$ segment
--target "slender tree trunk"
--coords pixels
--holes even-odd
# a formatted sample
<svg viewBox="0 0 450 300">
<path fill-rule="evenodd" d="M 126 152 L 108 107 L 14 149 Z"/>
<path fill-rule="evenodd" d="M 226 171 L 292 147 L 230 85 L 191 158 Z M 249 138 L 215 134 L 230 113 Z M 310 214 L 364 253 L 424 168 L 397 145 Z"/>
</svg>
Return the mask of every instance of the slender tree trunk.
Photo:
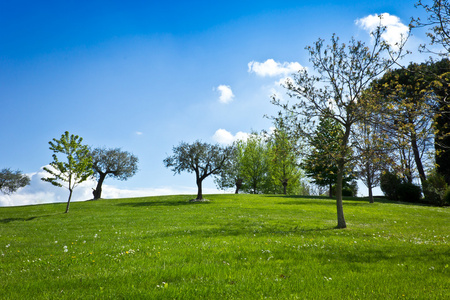
<svg viewBox="0 0 450 300">
<path fill-rule="evenodd" d="M 372 187 L 372 177 L 371 179 L 372 173 L 369 165 L 368 163 L 366 167 L 367 173 L 367 183 L 369 195 L 369 203 L 374 203 Z"/>
<path fill-rule="evenodd" d="M 421 182 L 423 192 L 424 191 L 425 191 L 426 180 L 426 176 L 424 170 L 417 144 L 417 138 L 415 133 L 413 133 L 411 139 L 411 143 L 415 161 L 416 165 L 419 175 Z"/>
<path fill-rule="evenodd" d="M 332 183 L 330 183 L 329 186 L 329 198 L 332 198 L 333 197 L 332 190 Z"/>
<path fill-rule="evenodd" d="M 287 193 L 287 189 L 288 181 L 286 178 L 284 181 L 283 179 L 283 183 L 284 195 L 288 194 Z"/>
<path fill-rule="evenodd" d="M 95 189 L 93 193 L 94 197 L 94 200 L 100 199 L 101 197 L 102 190 L 102 186 L 103 182 L 106 177 L 107 174 L 105 173 L 99 173 L 99 178 L 96 189 Z"/>
<path fill-rule="evenodd" d="M 342 189 L 343 181 L 343 172 L 344 168 L 343 163 L 340 163 L 339 170 L 337 175 L 336 190 L 336 195 L 337 215 L 338 223 L 337 228 L 342 229 L 347 227 L 346 224 L 343 209 Z"/>
<path fill-rule="evenodd" d="M 73 189 L 71 188 L 69 188 L 69 196 L 67 204 L 65 213 L 68 213 L 69 211 L 69 207 L 73 191 Z"/>
</svg>

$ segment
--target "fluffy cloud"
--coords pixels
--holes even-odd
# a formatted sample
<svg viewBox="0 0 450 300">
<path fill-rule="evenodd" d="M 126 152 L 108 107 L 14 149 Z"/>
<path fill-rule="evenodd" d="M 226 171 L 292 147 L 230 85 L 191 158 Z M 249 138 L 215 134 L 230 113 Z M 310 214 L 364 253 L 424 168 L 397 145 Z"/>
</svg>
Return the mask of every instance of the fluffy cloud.
<svg viewBox="0 0 450 300">
<path fill-rule="evenodd" d="M 27 174 L 31 180 L 30 185 L 18 190 L 17 192 L 11 195 L 6 195 L 0 194 L 0 206 L 13 206 L 34 205 L 38 204 L 67 202 L 69 191 L 65 188 L 59 188 L 41 180 L 42 177 L 47 177 L 48 173 L 42 170 L 34 173 Z M 127 189 L 120 189 L 114 186 L 103 184 L 102 193 L 102 198 L 108 199 L 119 198 L 144 197 L 149 196 L 188 194 L 196 194 L 197 190 L 195 186 L 189 187 L 176 187 L 146 188 L 133 190 Z M 96 181 L 92 180 L 88 180 L 75 187 L 71 201 L 72 202 L 89 200 L 93 198 L 92 190 L 96 185 Z M 219 193 L 219 190 L 204 188 L 204 193 Z"/>
<path fill-rule="evenodd" d="M 384 13 L 380 15 L 376 14 L 372 15 L 356 20 L 355 23 L 360 27 L 368 32 L 372 32 L 379 26 L 381 20 L 381 25 L 386 27 L 386 29 L 382 36 L 383 39 L 392 46 L 393 46 L 401 41 L 402 37 L 404 38 L 408 35 L 409 27 L 403 24 L 398 16 L 391 15 L 388 13 Z"/>
<path fill-rule="evenodd" d="M 217 89 L 220 93 L 219 101 L 224 104 L 228 103 L 232 101 L 234 97 L 234 95 L 232 91 L 230 86 L 223 85 L 219 85 L 217 88 Z"/>
<path fill-rule="evenodd" d="M 272 59 L 267 59 L 264 63 L 252 61 L 248 65 L 248 73 L 255 73 L 260 76 L 265 77 L 286 76 L 297 72 L 305 68 L 297 62 L 285 62 L 283 63 L 277 62 Z"/>
<path fill-rule="evenodd" d="M 213 140 L 221 144 L 229 145 L 238 140 L 245 140 L 247 139 L 249 134 L 248 133 L 240 132 L 236 133 L 236 135 L 231 134 L 231 133 L 224 129 L 218 129 L 213 136 Z"/>
</svg>

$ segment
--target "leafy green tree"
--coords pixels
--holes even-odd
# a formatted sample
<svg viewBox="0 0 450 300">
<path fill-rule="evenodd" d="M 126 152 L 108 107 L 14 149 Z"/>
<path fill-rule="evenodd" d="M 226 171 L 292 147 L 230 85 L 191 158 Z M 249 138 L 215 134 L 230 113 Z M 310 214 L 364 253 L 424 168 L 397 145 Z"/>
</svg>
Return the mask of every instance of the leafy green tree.
<svg viewBox="0 0 450 300">
<path fill-rule="evenodd" d="M 92 166 L 96 177 L 98 181 L 96 189 L 93 192 L 95 200 L 101 198 L 102 185 L 106 177 L 112 177 L 121 180 L 125 180 L 135 175 L 138 169 L 138 158 L 134 155 L 119 148 L 112 148 L 108 149 L 102 148 L 96 148 L 90 151 L 90 155 L 92 158 Z"/>
<path fill-rule="evenodd" d="M 321 117 L 315 134 L 311 140 L 310 146 L 311 151 L 306 157 L 302 165 L 307 176 L 311 178 L 316 185 L 327 187 L 329 188 L 329 197 L 333 197 L 333 185 L 337 184 L 338 165 L 337 167 L 338 158 L 341 154 L 340 149 L 340 145 L 344 132 L 341 124 L 334 119 L 325 117 Z M 350 176 L 352 172 L 352 166 L 348 164 L 343 177 L 343 184 L 354 179 Z M 348 148 L 349 153 L 345 156 L 350 157 L 352 149 Z"/>
<path fill-rule="evenodd" d="M 295 142 L 289 136 L 287 132 L 283 127 L 283 124 L 275 124 L 277 125 L 269 140 L 269 171 L 270 175 L 274 180 L 276 186 L 281 185 L 283 189 L 283 194 L 287 194 L 288 190 L 292 193 L 294 189 L 300 187 L 300 182 L 301 172 L 299 167 L 298 160 L 295 150 Z"/>
<path fill-rule="evenodd" d="M 68 213 L 70 202 L 74 188 L 78 185 L 86 180 L 93 175 L 92 163 L 92 159 L 90 155 L 88 146 L 82 144 L 82 138 L 77 135 L 70 135 L 67 130 L 58 141 L 56 138 L 49 142 L 50 146 L 49 149 L 53 151 L 53 160 L 48 167 L 44 167 L 44 170 L 48 172 L 51 177 L 42 178 L 42 180 L 50 183 L 55 186 L 62 187 L 64 186 L 61 182 L 65 183 L 69 191 L 69 196 L 65 213 Z M 61 161 L 58 155 L 63 156 L 64 161 Z"/>
<path fill-rule="evenodd" d="M 243 183 L 243 189 L 247 192 L 255 194 L 267 192 L 269 181 L 268 177 L 269 167 L 268 149 L 264 136 L 254 133 L 249 136 L 248 141 L 239 141 L 236 147 L 240 148 L 240 158 L 239 156 L 242 171 Z"/>
<path fill-rule="evenodd" d="M 235 188 L 235 194 L 238 194 L 241 189 L 242 189 L 244 182 L 243 172 L 241 163 L 242 159 L 242 148 L 236 142 L 232 146 L 232 150 L 227 165 L 226 163 L 214 180 L 218 188 L 224 190 L 231 188 Z"/>
<path fill-rule="evenodd" d="M 232 151 L 232 147 L 223 147 L 197 141 L 192 144 L 181 142 L 179 146 L 173 148 L 174 154 L 164 159 L 164 165 L 172 170 L 175 174 L 179 174 L 184 171 L 191 173 L 194 172 L 196 176 L 196 182 L 198 191 L 196 200 L 203 200 L 202 187 L 202 183 L 204 179 L 211 175 L 218 175 L 223 168 L 225 168 Z"/>
<path fill-rule="evenodd" d="M 396 54 L 392 49 L 381 37 L 386 28 L 379 27 L 372 34 L 372 44 L 370 48 L 362 42 L 351 39 L 348 45 L 340 43 L 339 38 L 333 35 L 331 39 L 331 45 L 324 46 L 324 40 L 320 39 L 312 46 L 307 47 L 313 67 L 318 75 L 309 74 L 307 70 L 302 70 L 295 74 L 293 80 L 286 81 L 285 86 L 288 91 L 288 95 L 297 101 L 293 104 L 274 98 L 272 102 L 283 110 L 279 113 L 291 122 L 288 122 L 297 128 L 299 133 L 309 140 L 311 140 L 316 127 L 315 123 L 319 117 L 331 118 L 342 124 L 343 132 L 339 145 L 339 154 L 336 158 L 337 173 L 336 188 L 336 200 L 338 228 L 346 228 L 343 206 L 342 195 L 343 180 L 348 165 L 353 159 L 348 157 L 349 149 L 352 148 L 353 128 L 358 120 L 362 118 L 361 108 L 362 94 L 370 82 L 391 67 L 402 54 L 403 41 L 396 45 Z"/>
<path fill-rule="evenodd" d="M 411 63 L 407 68 L 400 68 L 386 72 L 383 77 L 372 82 L 372 92 L 377 95 L 374 98 L 377 104 L 377 113 L 382 116 L 381 125 L 383 130 L 387 132 L 400 145 L 400 149 L 409 146 L 413 154 L 414 162 L 422 185 L 422 189 L 425 190 L 426 182 L 426 175 L 423 160 L 424 155 L 433 145 L 433 134 L 434 102 L 428 91 L 429 84 L 424 75 L 427 71 L 427 65 Z"/>
<path fill-rule="evenodd" d="M 27 186 L 30 182 L 30 178 L 26 175 L 21 173 L 21 171 L 17 170 L 18 171 L 13 171 L 9 168 L 5 168 L 0 171 L 0 191 L 6 194 L 11 194 L 15 192 L 20 188 Z"/>
</svg>

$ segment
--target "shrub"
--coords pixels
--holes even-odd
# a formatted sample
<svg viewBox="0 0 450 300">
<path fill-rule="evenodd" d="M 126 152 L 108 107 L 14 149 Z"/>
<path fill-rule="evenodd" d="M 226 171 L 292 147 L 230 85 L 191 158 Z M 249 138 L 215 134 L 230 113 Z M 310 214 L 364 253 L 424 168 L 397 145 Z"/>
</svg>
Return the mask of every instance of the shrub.
<svg viewBox="0 0 450 300">
<path fill-rule="evenodd" d="M 434 205 L 438 205 L 442 206 L 450 203 L 449 201 L 445 200 L 445 196 L 448 190 L 448 186 L 443 175 L 438 173 L 436 170 L 432 170 L 428 176 L 424 192 L 426 202 Z"/>
<path fill-rule="evenodd" d="M 395 174 L 390 172 L 385 172 L 381 175 L 380 182 L 380 187 L 386 197 L 390 200 L 398 201 L 398 189 L 402 182 L 400 178 Z"/>
<path fill-rule="evenodd" d="M 442 204 L 443 205 L 448 205 L 446 206 L 450 205 L 450 187 L 448 187 L 445 192 L 442 201 L 443 199 Z"/>
<path fill-rule="evenodd" d="M 420 187 L 414 184 L 410 183 L 400 183 L 398 186 L 398 191 L 397 189 L 398 195 L 398 200 L 400 201 L 407 202 L 411 202 L 415 203 L 420 202 L 422 193 Z"/>
</svg>

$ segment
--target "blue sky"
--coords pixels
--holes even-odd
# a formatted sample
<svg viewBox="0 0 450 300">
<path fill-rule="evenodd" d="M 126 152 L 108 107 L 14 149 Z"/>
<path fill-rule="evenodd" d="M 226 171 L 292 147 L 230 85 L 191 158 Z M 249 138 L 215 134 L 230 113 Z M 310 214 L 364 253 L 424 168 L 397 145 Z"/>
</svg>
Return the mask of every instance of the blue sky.
<svg viewBox="0 0 450 300">
<path fill-rule="evenodd" d="M 84 138 L 84 143 L 92 146 L 119 147 L 138 156 L 140 171 L 127 181 L 105 180 L 103 197 L 121 197 L 179 193 L 195 193 L 195 177 L 191 174 L 174 175 L 164 167 L 162 161 L 180 141 L 228 142 L 237 136 L 256 130 L 268 129 L 272 124 L 262 116 L 275 114 L 277 110 L 270 102 L 270 94 L 284 94 L 278 82 L 300 67 L 309 67 L 308 54 L 304 48 L 320 38 L 329 39 L 334 32 L 345 42 L 352 36 L 370 43 L 366 21 L 369 15 L 387 13 L 393 29 L 402 30 L 412 16 L 424 16 L 423 11 L 414 7 L 413 1 L 143 1 L 0 1 L 0 117 L 2 121 L 0 156 L 0 168 L 18 169 L 32 176 L 32 184 L 12 196 L 0 195 L 0 206 L 67 200 L 67 191 L 39 181 L 42 167 L 51 162 L 51 152 L 48 148 L 48 141 L 60 137 L 65 130 Z M 415 30 L 407 45 L 413 53 L 407 60 L 424 60 L 423 56 L 417 53 L 417 44 L 426 42 L 423 32 Z M 75 190 L 74 197 L 79 200 L 90 198 L 93 183 L 89 182 Z M 212 179 L 206 179 L 205 192 L 216 191 Z"/>
</svg>

